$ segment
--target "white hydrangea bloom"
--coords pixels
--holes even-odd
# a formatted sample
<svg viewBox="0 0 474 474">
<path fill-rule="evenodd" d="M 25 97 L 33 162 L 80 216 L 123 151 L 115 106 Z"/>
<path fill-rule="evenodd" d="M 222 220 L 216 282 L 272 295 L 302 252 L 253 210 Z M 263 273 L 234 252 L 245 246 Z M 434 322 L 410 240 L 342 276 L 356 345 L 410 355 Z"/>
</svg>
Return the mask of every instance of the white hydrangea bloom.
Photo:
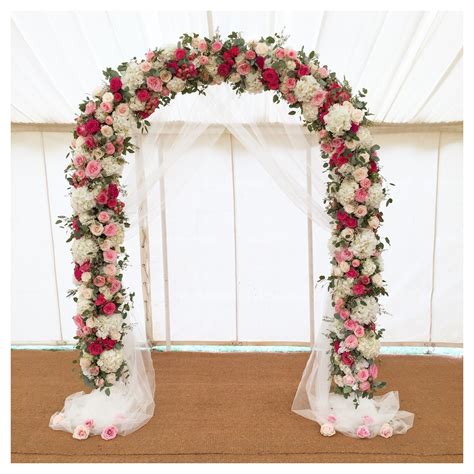
<svg viewBox="0 0 474 474">
<path fill-rule="evenodd" d="M 173 77 L 167 84 L 168 89 L 173 92 L 178 93 L 183 91 L 186 85 L 185 81 L 177 77 Z"/>
<path fill-rule="evenodd" d="M 116 248 L 123 244 L 124 240 L 124 228 L 121 224 L 117 224 L 117 232 L 115 236 L 111 237 L 108 238 L 109 241 L 111 245 L 111 247 Z"/>
<path fill-rule="evenodd" d="M 135 96 L 134 96 L 130 99 L 129 104 L 129 106 L 132 111 L 142 111 L 145 109 L 146 105 L 146 103 L 141 101 Z"/>
<path fill-rule="evenodd" d="M 354 196 L 355 192 L 360 186 L 351 178 L 347 178 L 343 180 L 343 181 L 336 195 L 337 200 L 344 206 L 346 206 L 354 201 Z"/>
<path fill-rule="evenodd" d="M 359 258 L 367 258 L 373 255 L 376 249 L 377 241 L 375 234 L 371 229 L 361 229 L 355 236 L 350 248 L 354 255 Z"/>
<path fill-rule="evenodd" d="M 369 149 L 373 146 L 374 142 L 374 141 L 370 132 L 368 128 L 366 127 L 360 127 L 357 133 L 357 137 L 359 138 L 359 143 L 358 141 L 359 148 L 362 148 Z"/>
<path fill-rule="evenodd" d="M 369 359 L 373 359 L 377 357 L 380 351 L 380 341 L 373 336 L 364 336 L 359 339 L 358 350 L 364 358 Z"/>
<path fill-rule="evenodd" d="M 133 92 L 141 86 L 144 81 L 144 74 L 141 69 L 139 65 L 136 61 L 131 61 L 128 66 L 122 79 L 123 87 L 128 87 L 129 91 Z"/>
<path fill-rule="evenodd" d="M 124 163 L 119 163 L 118 160 L 113 157 L 109 156 L 101 160 L 102 172 L 105 176 L 115 176 L 113 175 L 119 176 L 122 174 L 124 165 L 122 164 Z"/>
<path fill-rule="evenodd" d="M 336 300 L 340 298 L 344 298 L 352 294 L 352 282 L 354 281 L 346 278 L 338 278 L 337 280 L 336 278 L 333 294 L 334 299 Z"/>
<path fill-rule="evenodd" d="M 307 103 L 303 103 L 302 112 L 304 119 L 310 122 L 315 121 L 318 117 L 318 111 L 319 111 L 318 107 L 313 106 L 310 102 L 305 102 Z"/>
<path fill-rule="evenodd" d="M 362 298 L 357 300 L 357 306 L 351 310 L 351 318 L 356 321 L 362 324 L 367 324 L 375 321 L 380 310 L 379 305 L 377 301 L 374 297 L 370 296 L 366 296 Z M 365 305 L 361 303 L 362 300 Z"/>
<path fill-rule="evenodd" d="M 368 258 L 369 259 L 365 260 L 362 266 L 362 274 L 370 276 L 371 275 L 376 271 L 376 265 L 372 259 Z"/>
<path fill-rule="evenodd" d="M 307 75 L 300 78 L 297 82 L 294 90 L 294 94 L 297 100 L 301 102 L 306 102 L 310 101 L 318 90 L 321 90 L 321 87 L 317 81 L 312 75 Z"/>
<path fill-rule="evenodd" d="M 260 75 L 258 73 L 252 72 L 245 77 L 245 87 L 247 91 L 248 92 L 252 94 L 260 93 L 263 89 L 263 85 L 260 79 Z"/>
<path fill-rule="evenodd" d="M 81 237 L 80 239 L 76 239 L 73 243 L 71 249 L 74 260 L 74 262 L 81 264 L 95 257 L 99 249 L 99 247 L 95 241 L 95 240 L 85 237 Z"/>
<path fill-rule="evenodd" d="M 89 191 L 86 186 L 81 186 L 83 187 L 74 188 L 71 193 L 71 205 L 74 211 L 79 214 L 91 210 L 95 205 L 95 199 L 98 193 L 98 190 Z"/>
<path fill-rule="evenodd" d="M 379 183 L 375 183 L 369 188 L 368 193 L 367 199 L 366 201 L 366 205 L 374 208 L 378 208 L 385 197 L 382 185 Z"/>
<path fill-rule="evenodd" d="M 324 118 L 326 125 L 326 129 L 336 136 L 340 136 L 350 129 L 352 124 L 351 117 L 351 110 L 348 106 L 339 104 L 335 104 L 330 107 L 328 114 Z"/>
<path fill-rule="evenodd" d="M 102 352 L 97 363 L 101 370 L 107 373 L 114 373 L 119 369 L 123 362 L 123 351 L 120 349 L 113 349 L 111 350 L 107 350 Z"/>
<path fill-rule="evenodd" d="M 93 305 L 92 301 L 87 299 L 81 298 L 79 297 L 76 305 L 76 309 L 78 314 L 82 314 L 86 311 L 89 311 L 93 309 Z"/>
<path fill-rule="evenodd" d="M 121 331 L 123 320 L 122 316 L 119 314 L 114 314 L 110 316 L 100 315 L 96 320 L 97 336 L 101 338 L 112 337 L 112 334 L 115 335 Z"/>
</svg>

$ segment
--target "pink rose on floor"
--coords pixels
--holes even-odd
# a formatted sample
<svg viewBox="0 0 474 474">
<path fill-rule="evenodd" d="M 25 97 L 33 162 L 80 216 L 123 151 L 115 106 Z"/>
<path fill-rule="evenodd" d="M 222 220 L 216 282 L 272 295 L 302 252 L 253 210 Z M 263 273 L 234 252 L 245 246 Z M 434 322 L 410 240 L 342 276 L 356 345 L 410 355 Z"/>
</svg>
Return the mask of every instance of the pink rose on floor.
<svg viewBox="0 0 474 474">
<path fill-rule="evenodd" d="M 108 142 L 105 146 L 105 150 L 106 154 L 110 155 L 114 154 L 115 150 L 115 146 L 110 142 Z"/>
<path fill-rule="evenodd" d="M 109 221 L 110 217 L 109 213 L 106 211 L 101 211 L 98 215 L 98 219 L 101 223 L 105 223 Z"/>
<path fill-rule="evenodd" d="M 116 235 L 118 229 L 116 224 L 112 223 L 105 225 L 103 232 L 107 237 L 112 237 Z"/>
<path fill-rule="evenodd" d="M 101 438 L 105 440 L 110 440 L 114 439 L 117 436 L 118 432 L 118 428 L 113 425 L 111 425 L 104 428 L 101 434 Z"/>
<path fill-rule="evenodd" d="M 369 373 L 372 378 L 375 379 L 378 377 L 378 368 L 376 364 L 371 364 L 369 367 Z"/>
<path fill-rule="evenodd" d="M 357 378 L 360 382 L 364 382 L 368 379 L 369 375 L 369 373 L 367 369 L 361 369 L 357 374 Z"/>
<path fill-rule="evenodd" d="M 106 315 L 111 315 L 115 313 L 116 309 L 116 305 L 112 302 L 109 302 L 105 304 L 104 305 L 102 308 L 103 313 Z"/>
<path fill-rule="evenodd" d="M 386 439 L 392 437 L 393 433 L 393 429 L 391 425 L 388 423 L 384 423 L 381 427 L 379 433 L 379 435 Z"/>
<path fill-rule="evenodd" d="M 151 76 L 147 78 L 147 87 L 151 90 L 156 92 L 160 92 L 162 89 L 163 85 L 162 81 L 159 77 Z"/>
<path fill-rule="evenodd" d="M 55 426 L 61 424 L 64 420 L 64 416 L 62 413 L 58 413 L 53 417 L 52 421 L 52 425 Z"/>
<path fill-rule="evenodd" d="M 112 264 L 109 264 L 104 267 L 104 273 L 109 276 L 114 276 L 116 273 L 116 266 Z"/>
<path fill-rule="evenodd" d="M 360 438 L 362 439 L 367 438 L 370 436 L 370 431 L 367 426 L 363 425 L 361 425 L 357 428 L 356 433 L 356 435 Z"/>
<path fill-rule="evenodd" d="M 103 257 L 105 261 L 109 263 L 113 263 L 116 261 L 117 257 L 117 252 L 113 250 L 107 250 L 103 252 Z"/>
<path fill-rule="evenodd" d="M 358 341 L 357 337 L 353 335 L 349 335 L 345 340 L 344 343 L 346 348 L 350 350 L 355 349 L 358 345 Z"/>
<path fill-rule="evenodd" d="M 356 201 L 361 203 L 366 201 L 368 194 L 367 190 L 363 188 L 358 188 L 360 189 L 357 189 L 354 195 L 354 198 Z"/>
<path fill-rule="evenodd" d="M 362 391 L 366 391 L 370 389 L 370 383 L 368 381 L 364 381 L 359 384 L 359 389 Z"/>
<path fill-rule="evenodd" d="M 343 377 L 343 383 L 348 386 L 353 386 L 355 383 L 355 379 L 352 375 L 348 374 Z"/>
<path fill-rule="evenodd" d="M 85 171 L 87 177 L 92 179 L 97 177 L 100 173 L 102 168 L 100 163 L 99 162 L 95 160 L 91 160 L 87 165 Z"/>
<path fill-rule="evenodd" d="M 94 278 L 93 282 L 96 287 L 101 287 L 105 285 L 105 277 L 101 275 L 99 275 Z"/>
<path fill-rule="evenodd" d="M 88 427 L 84 425 L 78 425 L 74 430 L 72 437 L 75 439 L 80 440 L 84 440 L 88 438 L 89 436 L 89 432 L 90 432 Z"/>
<path fill-rule="evenodd" d="M 363 178 L 359 183 L 360 186 L 365 189 L 369 189 L 371 186 L 371 180 L 368 178 Z"/>
<path fill-rule="evenodd" d="M 354 334 L 359 338 L 363 336 L 365 332 L 364 327 L 360 325 L 356 325 L 356 326 L 353 331 L 354 331 Z"/>
<path fill-rule="evenodd" d="M 327 417 L 327 421 L 330 423 L 335 423 L 337 420 L 336 416 L 332 415 L 330 415 Z"/>
<path fill-rule="evenodd" d="M 94 421 L 93 419 L 89 419 L 84 422 L 84 425 L 90 429 L 92 429 L 94 425 Z"/>
</svg>

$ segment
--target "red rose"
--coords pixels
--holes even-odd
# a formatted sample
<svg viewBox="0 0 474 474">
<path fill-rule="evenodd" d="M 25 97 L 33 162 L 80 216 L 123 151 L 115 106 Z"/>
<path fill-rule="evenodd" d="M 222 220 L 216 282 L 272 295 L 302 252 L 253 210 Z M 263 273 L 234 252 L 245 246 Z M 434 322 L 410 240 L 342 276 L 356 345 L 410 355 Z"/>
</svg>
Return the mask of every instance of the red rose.
<svg viewBox="0 0 474 474">
<path fill-rule="evenodd" d="M 114 93 L 114 102 L 120 102 L 122 99 L 122 94 L 119 93 L 119 92 L 115 92 L 117 93 Z"/>
<path fill-rule="evenodd" d="M 113 198 L 112 198 L 107 201 L 107 206 L 111 209 L 115 208 L 117 205 L 117 200 Z"/>
<path fill-rule="evenodd" d="M 119 91 L 122 87 L 122 82 L 120 78 L 118 77 L 114 77 L 110 79 L 109 87 L 111 92 L 114 93 Z"/>
<path fill-rule="evenodd" d="M 354 133 L 358 133 L 356 132 L 358 131 L 360 126 L 358 125 L 360 124 L 352 123 L 350 131 Z"/>
<path fill-rule="evenodd" d="M 117 185 L 112 183 L 111 185 L 110 183 L 107 189 L 107 193 L 108 197 L 113 198 L 117 198 L 119 194 L 119 189 Z"/>
<path fill-rule="evenodd" d="M 103 190 L 96 196 L 96 200 L 100 205 L 104 205 L 106 204 L 108 199 L 107 194 L 105 190 Z"/>
<path fill-rule="evenodd" d="M 279 77 L 277 72 L 272 68 L 268 68 L 263 70 L 262 75 L 262 80 L 265 82 L 269 89 L 273 90 L 277 90 L 279 87 Z"/>
<path fill-rule="evenodd" d="M 91 135 L 96 133 L 98 132 L 100 128 L 100 124 L 98 120 L 91 118 L 84 124 L 87 134 Z"/>
<path fill-rule="evenodd" d="M 343 352 L 341 355 L 341 360 L 344 364 L 348 366 L 352 366 L 353 363 L 353 359 L 351 355 L 347 352 Z"/>
<path fill-rule="evenodd" d="M 233 57 L 229 51 L 225 51 L 223 54 L 223 57 L 224 61 L 232 60 Z"/>
<path fill-rule="evenodd" d="M 368 285 L 370 281 L 370 280 L 369 276 L 365 275 L 363 275 L 359 278 L 359 282 L 364 285 Z"/>
<path fill-rule="evenodd" d="M 352 266 L 348 272 L 346 272 L 346 276 L 349 278 L 353 279 L 357 278 L 358 274 L 358 273 Z"/>
<path fill-rule="evenodd" d="M 117 342 L 118 341 L 108 338 L 104 338 L 106 339 L 98 339 L 105 350 L 109 350 L 113 349 Z"/>
<path fill-rule="evenodd" d="M 265 58 L 261 56 L 257 56 L 255 60 L 255 62 L 259 68 L 259 69 L 263 69 L 265 61 Z"/>
<path fill-rule="evenodd" d="M 116 305 L 112 302 L 107 302 L 102 308 L 102 312 L 106 315 L 111 315 L 115 312 L 116 308 Z"/>
<path fill-rule="evenodd" d="M 83 136 L 83 137 L 87 136 L 87 131 L 84 125 L 78 125 L 76 128 L 76 132 L 79 136 Z"/>
<path fill-rule="evenodd" d="M 175 52 L 175 56 L 176 60 L 180 61 L 186 57 L 186 50 L 182 48 L 177 48 Z"/>
<path fill-rule="evenodd" d="M 301 64 L 297 72 L 299 77 L 301 77 L 309 74 L 310 73 L 310 69 L 307 65 L 303 64 Z"/>
<path fill-rule="evenodd" d="M 234 46 L 229 49 L 229 52 L 232 57 L 236 57 L 239 53 L 240 51 L 238 46 Z"/>
<path fill-rule="evenodd" d="M 376 173 L 378 171 L 378 167 L 375 161 L 371 160 L 369 163 L 369 169 L 370 173 Z"/>
<path fill-rule="evenodd" d="M 343 155 L 340 155 L 336 157 L 334 161 L 335 165 L 339 168 L 345 164 L 348 163 L 348 157 Z"/>
<path fill-rule="evenodd" d="M 95 303 L 96 306 L 100 306 L 107 302 L 107 300 L 103 294 L 101 293 L 99 293 L 99 295 L 96 300 Z"/>
<path fill-rule="evenodd" d="M 357 227 L 358 226 L 358 222 L 356 218 L 348 217 L 345 222 L 346 227 L 352 228 L 353 229 Z"/>
<path fill-rule="evenodd" d="M 341 91 L 338 95 L 337 97 L 339 102 L 343 103 L 341 102 L 349 101 L 351 97 L 349 93 L 346 91 Z"/>
<path fill-rule="evenodd" d="M 91 355 L 96 356 L 100 355 L 104 350 L 102 346 L 99 342 L 93 342 L 89 344 L 87 348 L 88 351 Z"/>
<path fill-rule="evenodd" d="M 227 77 L 230 73 L 230 71 L 231 67 L 226 63 L 223 63 L 219 65 L 217 70 L 218 74 L 222 76 L 223 77 Z"/>
<path fill-rule="evenodd" d="M 139 101 L 140 100 L 142 102 L 147 102 L 150 97 L 150 94 L 148 90 L 146 89 L 140 89 L 136 91 L 136 95 Z"/>
<path fill-rule="evenodd" d="M 339 341 L 335 341 L 333 345 L 334 351 L 336 353 L 338 353 L 340 347 L 340 343 Z"/>
<path fill-rule="evenodd" d="M 87 135 L 89 136 L 85 137 L 85 144 L 88 149 L 92 149 L 96 147 L 97 145 L 97 144 L 94 139 L 92 135 Z"/>
<path fill-rule="evenodd" d="M 79 265 L 77 264 L 76 263 L 74 270 L 74 276 L 77 281 L 81 281 L 82 274 L 83 272 L 81 270 Z"/>
<path fill-rule="evenodd" d="M 365 294 L 366 293 L 366 289 L 364 285 L 360 283 L 358 283 L 353 286 L 353 291 L 354 295 L 359 296 L 361 296 Z"/>
</svg>

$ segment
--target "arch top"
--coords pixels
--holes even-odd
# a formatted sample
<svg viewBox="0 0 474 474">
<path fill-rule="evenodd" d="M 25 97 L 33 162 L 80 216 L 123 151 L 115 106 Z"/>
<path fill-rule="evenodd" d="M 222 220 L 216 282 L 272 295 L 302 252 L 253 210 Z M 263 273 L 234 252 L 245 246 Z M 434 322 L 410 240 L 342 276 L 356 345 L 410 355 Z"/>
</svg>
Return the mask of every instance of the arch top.
<svg viewBox="0 0 474 474">
<path fill-rule="evenodd" d="M 379 310 L 378 297 L 387 293 L 381 275 L 384 244 L 378 234 L 378 227 L 384 221 L 380 205 L 387 193 L 379 168 L 378 146 L 374 143 L 368 128 L 370 124 L 364 91 L 354 94 L 346 80 L 341 81 L 325 65 L 321 65 L 316 52 L 292 49 L 285 45 L 286 37 L 278 34 L 248 42 L 235 32 L 226 37 L 207 38 L 194 34 L 183 34 L 176 46 L 151 50 L 140 60 L 134 59 L 103 71 L 106 81 L 80 104 L 66 176 L 72 188 L 73 217 L 61 219 L 69 229 L 75 266 L 74 274 L 79 286 L 73 293 L 77 299 L 78 308 L 75 320 L 78 330 L 77 349 L 81 350 L 81 367 L 85 383 L 109 391 L 114 384 L 127 375 L 127 364 L 122 353 L 123 338 L 130 328 L 126 320 L 130 308 L 129 293 L 121 286 L 122 272 L 128 259 L 123 246 L 124 231 L 128 224 L 124 210 L 120 181 L 126 154 L 135 152 L 131 134 L 136 128 L 146 131 L 149 125 L 148 117 L 156 110 L 166 106 L 179 94 L 204 93 L 207 86 L 228 83 L 237 94 L 270 91 L 274 103 L 287 102 L 290 115 L 300 114 L 303 126 L 318 136 L 328 177 L 326 209 L 332 220 L 333 230 L 330 245 L 333 271 L 327 279 L 334 307 L 334 324 L 329 336 L 331 343 L 331 369 L 335 392 L 356 399 L 369 397 L 384 384 L 378 381 L 376 359 L 383 331 L 375 329 L 375 321 Z"/>
</svg>

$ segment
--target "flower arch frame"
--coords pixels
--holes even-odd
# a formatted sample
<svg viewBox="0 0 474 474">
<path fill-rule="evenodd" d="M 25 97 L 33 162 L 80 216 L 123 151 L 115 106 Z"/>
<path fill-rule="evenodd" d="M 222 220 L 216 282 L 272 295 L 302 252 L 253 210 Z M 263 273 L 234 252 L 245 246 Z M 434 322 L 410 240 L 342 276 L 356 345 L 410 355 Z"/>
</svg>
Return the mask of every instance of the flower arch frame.
<svg viewBox="0 0 474 474">
<path fill-rule="evenodd" d="M 334 73 L 320 63 L 315 52 L 296 51 L 285 46 L 286 38 L 278 34 L 247 43 L 237 32 L 226 37 L 203 38 L 196 34 L 183 34 L 176 47 L 149 51 L 144 59 L 122 63 L 117 69 L 105 69 L 105 83 L 81 103 L 65 173 L 71 188 L 72 217 L 60 216 L 59 222 L 69 230 L 77 287 L 70 292 L 77 305 L 77 313 L 73 318 L 77 328 L 76 338 L 83 380 L 89 386 L 110 393 L 116 381 L 126 379 L 128 370 L 123 354 L 123 338 L 131 329 L 126 320 L 135 296 L 122 286 L 123 271 L 129 261 L 124 245 L 124 234 L 128 225 L 120 180 L 126 156 L 135 150 L 131 131 L 136 128 L 146 132 L 150 124 L 147 119 L 154 111 L 170 104 L 177 94 L 204 93 L 207 86 L 228 83 L 236 93 L 271 91 L 274 103 L 287 102 L 291 116 L 300 112 L 305 127 L 319 138 L 323 163 L 328 176 L 325 206 L 332 223 L 330 247 L 332 268 L 331 276 L 319 278 L 327 281 L 332 300 L 334 321 L 330 332 L 332 391 L 353 398 L 356 406 L 361 398 L 369 398 L 386 383 L 378 380 L 377 357 L 383 330 L 376 327 L 375 320 L 380 311 L 378 298 L 387 293 L 381 273 L 383 266 L 381 257 L 386 245 L 377 232 L 384 216 L 380 206 L 386 200 L 388 191 L 379 169 L 378 145 L 374 143 L 368 128 L 371 124 L 365 100 L 366 89 L 354 95 L 347 81 L 339 81 Z"/>
</svg>

